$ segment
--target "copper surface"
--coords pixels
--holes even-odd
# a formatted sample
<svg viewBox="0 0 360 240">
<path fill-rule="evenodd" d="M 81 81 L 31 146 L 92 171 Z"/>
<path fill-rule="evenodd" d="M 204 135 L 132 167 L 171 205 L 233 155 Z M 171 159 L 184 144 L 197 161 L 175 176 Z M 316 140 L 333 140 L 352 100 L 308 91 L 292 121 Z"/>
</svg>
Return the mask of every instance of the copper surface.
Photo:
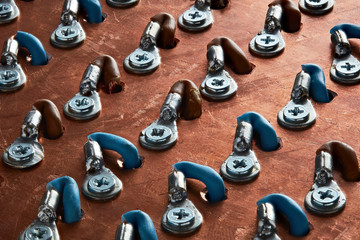
<svg viewBox="0 0 360 240">
<path fill-rule="evenodd" d="M 305 197 L 313 182 L 315 151 L 323 144 L 331 140 L 337 140 L 347 143 L 359 154 L 360 150 L 358 115 L 360 85 L 344 86 L 332 82 L 329 77 L 329 71 L 333 56 L 329 29 L 340 22 L 360 24 L 360 1 L 336 1 L 333 11 L 325 16 L 314 17 L 302 15 L 302 28 L 294 33 L 282 33 L 286 43 L 285 52 L 276 58 L 264 59 L 253 56 L 248 52 L 248 44 L 258 31 L 262 30 L 269 1 L 234 0 L 223 10 L 212 10 L 215 21 L 209 31 L 193 34 L 176 29 L 176 37 L 180 40 L 174 49 L 160 49 L 162 64 L 152 75 L 138 76 L 123 71 L 123 59 L 137 47 L 144 28 L 152 16 L 165 11 L 173 15 L 175 19 L 195 2 L 187 0 L 141 0 L 137 6 L 127 9 L 119 9 L 108 7 L 105 0 L 100 0 L 103 10 L 108 16 L 103 23 L 96 25 L 86 23 L 81 15 L 79 19 L 87 35 L 85 42 L 78 48 L 66 50 L 52 47 L 49 41 L 50 35 L 59 24 L 63 1 L 34 0 L 30 2 L 16 1 L 21 13 L 16 22 L 1 26 L 0 45 L 19 30 L 32 33 L 41 40 L 52 59 L 47 66 L 32 66 L 25 60 L 26 52 L 19 53 L 19 61 L 29 80 L 22 89 L 14 93 L 0 94 L 0 148 L 2 152 L 19 135 L 22 122 L 35 100 L 46 98 L 54 102 L 60 111 L 65 131 L 61 138 L 51 140 L 41 137 L 40 141 L 45 150 L 45 159 L 37 167 L 27 170 L 13 169 L 2 163 L 0 167 L 0 239 L 15 239 L 36 218 L 39 205 L 47 183 L 55 178 L 66 175 L 73 177 L 80 187 L 85 177 L 85 160 L 82 146 L 87 140 L 87 135 L 96 131 L 108 132 L 126 138 L 136 145 L 145 159 L 143 166 L 135 170 L 122 170 L 117 167 L 117 154 L 106 152 L 105 163 L 123 182 L 124 188 L 120 196 L 109 202 L 93 202 L 81 195 L 81 205 L 85 214 L 80 223 L 68 225 L 58 220 L 57 225 L 61 239 L 113 239 L 122 214 L 131 210 L 139 209 L 150 215 L 154 223 L 159 239 L 179 239 L 162 231 L 160 223 L 161 217 L 167 206 L 167 178 L 173 163 L 186 160 L 207 165 L 217 170 L 231 152 L 236 126 L 236 117 L 248 111 L 257 111 L 270 121 L 283 143 L 282 148 L 274 152 L 264 152 L 254 144 L 253 149 L 261 165 L 261 174 L 254 182 L 244 185 L 225 183 L 228 190 L 228 199 L 218 204 L 209 204 L 202 199 L 199 193 L 205 186 L 196 180 L 188 180 L 189 197 L 204 216 L 203 225 L 197 233 L 186 238 L 191 240 L 250 239 L 255 235 L 257 227 L 256 212 L 256 201 L 271 193 L 283 193 L 294 199 L 302 208 Z M 203 112 L 200 118 L 190 121 L 178 120 L 179 139 L 175 147 L 163 152 L 155 152 L 141 148 L 138 142 L 139 132 L 157 118 L 163 101 L 173 83 L 181 79 L 189 79 L 199 86 L 206 75 L 207 62 L 206 58 L 207 44 L 217 36 L 230 37 L 257 67 L 248 75 L 232 75 L 239 85 L 237 95 L 227 102 L 213 102 L 203 101 Z M 115 58 L 120 68 L 121 78 L 126 84 L 125 91 L 115 94 L 99 93 L 103 108 L 98 119 L 86 122 L 69 121 L 61 111 L 64 104 L 77 92 L 82 75 L 89 62 L 105 53 Z M 313 103 L 318 115 L 315 125 L 308 130 L 295 132 L 283 129 L 277 123 L 277 112 L 288 102 L 295 77 L 304 63 L 316 63 L 324 69 L 327 87 L 339 95 L 329 104 Z M 344 181 L 339 171 L 334 171 L 335 178 L 347 198 L 346 208 L 339 215 L 326 218 L 306 213 L 313 227 L 307 238 L 290 237 L 284 218 L 278 222 L 278 235 L 283 239 L 358 239 L 360 183 Z M 350 40 L 355 57 L 360 57 L 360 40 Z"/>
</svg>

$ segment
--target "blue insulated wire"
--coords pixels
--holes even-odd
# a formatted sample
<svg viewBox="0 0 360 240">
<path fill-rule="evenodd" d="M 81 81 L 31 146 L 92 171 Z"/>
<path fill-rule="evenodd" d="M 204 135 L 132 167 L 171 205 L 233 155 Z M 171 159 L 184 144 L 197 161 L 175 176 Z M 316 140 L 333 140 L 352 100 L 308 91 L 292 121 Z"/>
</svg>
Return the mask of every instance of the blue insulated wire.
<svg viewBox="0 0 360 240">
<path fill-rule="evenodd" d="M 140 236 L 141 240 L 158 240 L 155 228 L 152 220 L 148 214 L 139 210 L 134 210 L 126 213 L 121 216 L 123 222 L 129 223 L 133 225 L 134 229 L 136 229 L 138 232 Z"/>
<path fill-rule="evenodd" d="M 335 26 L 330 30 L 330 34 L 333 34 L 335 31 L 340 30 L 344 31 L 346 34 L 348 38 L 360 38 L 360 25 L 358 25 L 347 23 L 343 23 Z"/>
<path fill-rule="evenodd" d="M 329 94 L 325 84 L 325 76 L 323 71 L 321 67 L 317 65 L 313 64 L 303 64 L 302 67 L 303 70 L 310 75 L 311 79 L 310 93 L 310 97 L 317 102 L 325 103 L 329 103 L 330 101 Z"/>
<path fill-rule="evenodd" d="M 36 66 L 39 65 L 46 65 L 48 62 L 48 57 L 46 52 L 40 40 L 33 35 L 29 33 L 18 31 L 15 37 L 19 44 L 19 47 L 23 47 L 27 49 L 31 55 L 32 57 L 31 64 Z"/>
<path fill-rule="evenodd" d="M 78 0 L 79 4 L 81 8 L 85 9 L 88 15 L 88 22 L 91 23 L 101 23 L 103 20 L 101 6 L 99 0 Z"/>
</svg>

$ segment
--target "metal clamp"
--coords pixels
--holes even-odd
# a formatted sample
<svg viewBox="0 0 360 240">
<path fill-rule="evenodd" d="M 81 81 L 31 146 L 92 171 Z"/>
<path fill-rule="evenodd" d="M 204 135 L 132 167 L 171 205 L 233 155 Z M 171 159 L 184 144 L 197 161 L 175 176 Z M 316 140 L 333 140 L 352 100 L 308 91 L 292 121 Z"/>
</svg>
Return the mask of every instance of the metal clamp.
<svg viewBox="0 0 360 240">
<path fill-rule="evenodd" d="M 179 27 L 185 30 L 193 32 L 197 32 L 202 31 L 207 29 L 211 26 L 214 21 L 214 20 L 210 7 L 210 1 L 204 0 L 196 0 L 193 6 L 192 6 L 181 15 L 178 19 L 178 23 Z"/>
<path fill-rule="evenodd" d="M 238 182 L 243 183 L 251 181 L 255 179 L 259 175 L 260 171 L 260 165 L 254 153 L 251 148 L 253 133 L 253 128 L 251 124 L 242 120 L 238 125 L 236 130 L 235 139 L 233 145 L 233 151 L 226 160 L 222 163 L 220 170 L 221 175 L 227 180 L 233 182 Z"/>
<path fill-rule="evenodd" d="M 283 13 L 282 7 L 279 5 L 274 5 L 269 7 L 267 13 L 265 22 L 264 29 L 257 34 L 249 43 L 249 50 L 254 54 L 264 57 L 273 57 L 280 54 L 284 50 L 285 46 L 285 42 L 282 36 L 281 31 L 281 20 Z"/>
<path fill-rule="evenodd" d="M 238 87 L 237 84 L 227 71 L 224 70 L 224 54 L 223 50 L 221 46 L 211 46 L 208 50 L 207 54 L 208 64 L 208 73 L 203 81 L 200 86 L 200 91 L 203 96 L 211 100 L 218 101 L 225 100 L 230 98 L 235 95 Z"/>
<path fill-rule="evenodd" d="M 81 44 L 85 40 L 86 36 L 85 32 L 80 24 L 77 20 L 77 16 L 79 9 L 79 5 L 78 0 L 65 0 L 61 17 L 61 22 L 51 35 L 50 40 L 51 44 L 56 47 L 63 48 L 70 48 L 75 47 Z"/>
<path fill-rule="evenodd" d="M 330 77 L 333 81 L 338 82 L 344 84 L 355 84 L 360 82 L 360 64 L 359 60 L 354 57 L 351 53 L 351 46 L 348 40 L 348 38 L 345 32 L 341 30 L 336 30 L 331 36 L 331 40 L 335 48 L 335 56 L 333 60 L 332 65 L 330 69 Z"/>
<path fill-rule="evenodd" d="M 36 240 L 40 239 L 51 240 L 61 240 L 56 226 L 56 221 L 57 217 L 56 212 L 60 199 L 59 193 L 55 189 L 51 189 L 46 192 L 43 197 L 38 213 L 38 218 L 29 225 L 20 235 L 18 239 L 21 240 Z"/>
<path fill-rule="evenodd" d="M 318 15 L 322 15 L 330 12 L 331 11 L 332 11 L 334 4 L 335 1 L 333 0 L 299 0 L 299 9 L 303 12 L 307 14 Z"/>
<path fill-rule="evenodd" d="M 165 212 L 162 217 L 161 224 L 164 230 L 173 234 L 179 234 L 179 235 L 192 233 L 199 229 L 203 221 L 203 218 L 201 214 L 194 205 L 187 197 L 186 179 L 184 175 L 181 171 L 174 170 L 174 171 L 170 173 L 168 178 L 169 200 L 169 204 Z"/>
<path fill-rule="evenodd" d="M 113 7 L 126 8 L 128 8 L 134 6 L 139 3 L 139 0 L 106 0 L 107 4 Z"/>
<path fill-rule="evenodd" d="M 86 177 L 82 186 L 82 193 L 87 197 L 93 200 L 109 200 L 119 195 L 119 194 L 122 189 L 122 183 L 119 178 L 114 175 L 111 170 L 105 167 L 103 157 L 100 146 L 96 141 L 89 140 L 84 146 L 84 150 L 86 161 L 86 170 L 87 172 Z"/>
<path fill-rule="evenodd" d="M 89 64 L 84 73 L 81 81 L 79 93 L 78 93 L 70 100 L 65 104 L 63 109 L 65 115 L 74 120 L 78 120 L 80 121 L 85 120 L 89 120 L 97 117 L 100 113 L 101 107 L 101 103 L 99 95 L 97 91 L 97 85 L 99 81 L 101 74 L 101 70 L 97 65 Z"/>
<path fill-rule="evenodd" d="M 280 237 L 277 235 L 276 218 L 275 210 L 272 204 L 268 203 L 262 203 L 257 207 L 258 228 L 256 236 L 255 235 L 254 240 L 280 240 Z"/>
<path fill-rule="evenodd" d="M 18 18 L 19 14 L 19 10 L 14 0 L 2 0 L 0 3 L 0 24 L 3 24 L 11 22 Z"/>
<path fill-rule="evenodd" d="M 42 116 L 40 112 L 36 110 L 32 110 L 27 113 L 22 126 L 21 135 L 3 152 L 2 156 L 4 163 L 15 168 L 26 168 L 31 167 L 35 165 L 41 161 L 44 157 L 44 150 L 42 146 L 38 141 L 38 134 L 39 126 L 41 122 Z"/>
<path fill-rule="evenodd" d="M 305 129 L 311 126 L 315 123 L 316 117 L 316 113 L 314 108 L 309 98 L 309 94 L 311 81 L 311 78 L 309 74 L 302 71 L 296 75 L 295 80 L 291 94 L 291 99 L 283 109 L 279 111 L 277 118 L 279 125 L 285 128 L 292 129 Z"/>
<path fill-rule="evenodd" d="M 14 91 L 20 88 L 24 85 L 26 81 L 26 77 L 21 67 L 17 61 L 17 57 L 19 46 L 18 41 L 10 37 L 4 44 L 3 51 L 1 55 L 0 76 L 0 92 L 5 92 Z"/>
<path fill-rule="evenodd" d="M 322 151 L 315 157 L 315 166 L 314 183 L 305 198 L 305 202 L 304 203 L 307 210 L 313 213 L 321 215 L 327 215 L 334 214 L 338 213 L 344 209 L 346 201 L 346 198 L 336 182 L 334 181 L 332 172 L 333 168 L 333 160 L 331 155 L 327 152 Z"/>
<path fill-rule="evenodd" d="M 143 130 L 141 132 L 139 136 L 139 141 L 141 146 L 153 150 L 163 150 L 167 149 L 171 147 L 177 142 L 178 134 L 176 122 L 181 104 L 182 100 L 181 96 L 177 93 L 169 93 L 164 102 L 160 112 L 160 117 L 153 122 L 153 123 Z"/>
<path fill-rule="evenodd" d="M 140 46 L 133 52 L 125 58 L 124 63 L 124 69 L 132 73 L 141 75 L 144 74 L 148 74 L 153 72 L 157 69 L 160 64 L 160 57 L 158 48 L 156 46 L 156 42 L 159 35 L 161 29 L 160 25 L 156 22 L 150 21 L 147 25 L 144 31 L 140 40 Z"/>
</svg>

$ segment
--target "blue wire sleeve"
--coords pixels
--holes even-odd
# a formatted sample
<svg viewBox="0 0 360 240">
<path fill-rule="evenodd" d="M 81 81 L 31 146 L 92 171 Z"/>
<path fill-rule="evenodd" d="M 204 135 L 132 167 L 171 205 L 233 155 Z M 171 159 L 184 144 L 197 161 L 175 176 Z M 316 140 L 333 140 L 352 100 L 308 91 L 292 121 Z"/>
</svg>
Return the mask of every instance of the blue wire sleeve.
<svg viewBox="0 0 360 240">
<path fill-rule="evenodd" d="M 313 64 L 303 64 L 302 67 L 303 70 L 310 75 L 311 79 L 310 93 L 310 97 L 317 102 L 325 103 L 329 103 L 330 101 L 329 94 L 325 84 L 325 76 L 323 71 L 321 67 L 317 65 Z"/>
<path fill-rule="evenodd" d="M 134 210 L 126 213 L 121 216 L 123 222 L 129 223 L 133 225 L 134 229 L 136 229 L 138 232 L 140 236 L 141 240 L 158 240 L 155 228 L 152 220 L 148 214 L 139 210 Z"/>
<path fill-rule="evenodd" d="M 18 31 L 15 37 L 16 40 L 18 41 L 19 47 L 23 47 L 27 49 L 31 55 L 32 56 L 31 63 L 31 64 L 35 66 L 42 65 L 46 65 L 48 62 L 48 56 L 42 44 L 38 38 L 31 34 L 26 32 Z"/>
<path fill-rule="evenodd" d="M 360 38 L 360 25 L 358 25 L 347 23 L 343 23 L 335 26 L 330 30 L 330 34 L 333 34 L 335 31 L 340 30 L 344 31 L 346 34 L 348 38 Z"/>
</svg>

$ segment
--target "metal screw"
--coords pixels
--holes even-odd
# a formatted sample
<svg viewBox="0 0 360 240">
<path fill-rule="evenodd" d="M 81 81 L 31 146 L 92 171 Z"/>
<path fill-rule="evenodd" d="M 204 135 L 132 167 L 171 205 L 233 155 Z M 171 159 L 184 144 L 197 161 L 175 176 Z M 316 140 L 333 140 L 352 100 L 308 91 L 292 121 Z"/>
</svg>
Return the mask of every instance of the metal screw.
<svg viewBox="0 0 360 240">
<path fill-rule="evenodd" d="M 289 122 L 300 123 L 306 122 L 308 120 L 309 116 L 309 112 L 307 109 L 300 105 L 293 105 L 286 108 L 283 113 L 284 119 Z"/>
<path fill-rule="evenodd" d="M 231 158 L 233 159 L 229 159 L 226 164 L 226 169 L 228 173 L 236 176 L 241 175 L 246 175 L 250 174 L 254 166 L 254 165 L 253 161 L 249 158 Z"/>
<path fill-rule="evenodd" d="M 227 79 L 226 78 L 212 77 L 213 78 L 208 78 L 205 83 L 205 88 L 208 92 L 216 94 L 219 94 L 224 93 L 228 91 L 230 87 L 230 81 Z"/>
<path fill-rule="evenodd" d="M 148 67 L 153 63 L 154 59 L 153 53 L 137 49 L 130 55 L 129 60 L 130 65 L 137 68 L 144 68 Z"/>
<path fill-rule="evenodd" d="M 76 28 L 65 26 L 58 28 L 55 33 L 57 40 L 65 42 L 70 42 L 74 41 L 78 38 L 79 34 L 79 30 Z"/>
<path fill-rule="evenodd" d="M 188 226 L 193 224 L 195 220 L 195 217 L 193 211 L 188 208 L 184 207 L 178 207 L 170 210 L 167 214 L 167 221 L 168 223 L 178 227 Z"/>
<path fill-rule="evenodd" d="M 317 189 L 312 193 L 312 201 L 316 204 L 322 207 L 328 207 L 332 206 L 337 203 L 340 197 L 337 191 L 334 189 L 330 187 L 321 187 Z"/>
<path fill-rule="evenodd" d="M 14 161 L 27 161 L 31 160 L 34 154 L 34 148 L 31 144 L 25 143 L 19 143 L 11 145 L 8 151 L 9 157 L 11 159 Z"/>
<path fill-rule="evenodd" d="M 186 23 L 190 25 L 199 25 L 204 24 L 204 23 L 206 20 L 206 13 L 196 10 L 192 9 L 188 9 L 188 10 L 184 12 L 183 16 L 183 20 L 185 24 Z"/>
<path fill-rule="evenodd" d="M 255 40 L 255 47 L 261 50 L 268 51 L 274 50 L 279 44 L 280 40 L 278 37 L 278 36 L 270 34 L 260 34 L 262 35 L 258 35 Z"/>
<path fill-rule="evenodd" d="M 305 0 L 305 4 L 308 8 L 317 9 L 321 9 L 325 8 L 328 4 L 328 0 Z"/>
<path fill-rule="evenodd" d="M 0 3 L 0 18 L 6 18 L 10 17 L 10 14 L 11 16 L 13 9 L 12 11 L 12 6 L 9 4 L 4 3 Z"/>
<path fill-rule="evenodd" d="M 339 62 L 336 66 L 336 73 L 340 75 L 341 76 L 348 78 L 353 78 L 358 76 L 360 72 L 360 64 L 356 62 L 347 61 L 345 62 Z"/>
<path fill-rule="evenodd" d="M 146 130 L 145 135 L 146 142 L 147 141 L 152 143 L 161 144 L 166 142 L 170 139 L 171 135 L 171 131 L 169 127 L 163 126 L 157 125 L 159 126 L 150 127 Z"/>
<path fill-rule="evenodd" d="M 8 85 L 13 85 L 17 83 L 19 79 L 19 75 L 17 71 L 11 70 L 3 70 L 5 71 L 0 71 L 0 86 L 3 85 L 10 86 Z"/>
<path fill-rule="evenodd" d="M 26 240 L 51 240 L 53 236 L 52 231 L 49 227 L 45 226 L 34 226 L 26 230 L 25 237 Z"/>
<path fill-rule="evenodd" d="M 69 110 L 70 110 L 77 113 L 86 113 L 91 111 L 94 107 L 94 100 L 88 97 L 84 96 L 76 96 L 70 100 L 69 105 Z"/>
<path fill-rule="evenodd" d="M 105 193 L 109 192 L 113 190 L 115 186 L 115 181 L 113 177 L 109 175 L 105 174 L 99 174 L 101 175 L 94 176 L 90 179 L 88 185 L 89 191 L 96 193 Z"/>
</svg>

